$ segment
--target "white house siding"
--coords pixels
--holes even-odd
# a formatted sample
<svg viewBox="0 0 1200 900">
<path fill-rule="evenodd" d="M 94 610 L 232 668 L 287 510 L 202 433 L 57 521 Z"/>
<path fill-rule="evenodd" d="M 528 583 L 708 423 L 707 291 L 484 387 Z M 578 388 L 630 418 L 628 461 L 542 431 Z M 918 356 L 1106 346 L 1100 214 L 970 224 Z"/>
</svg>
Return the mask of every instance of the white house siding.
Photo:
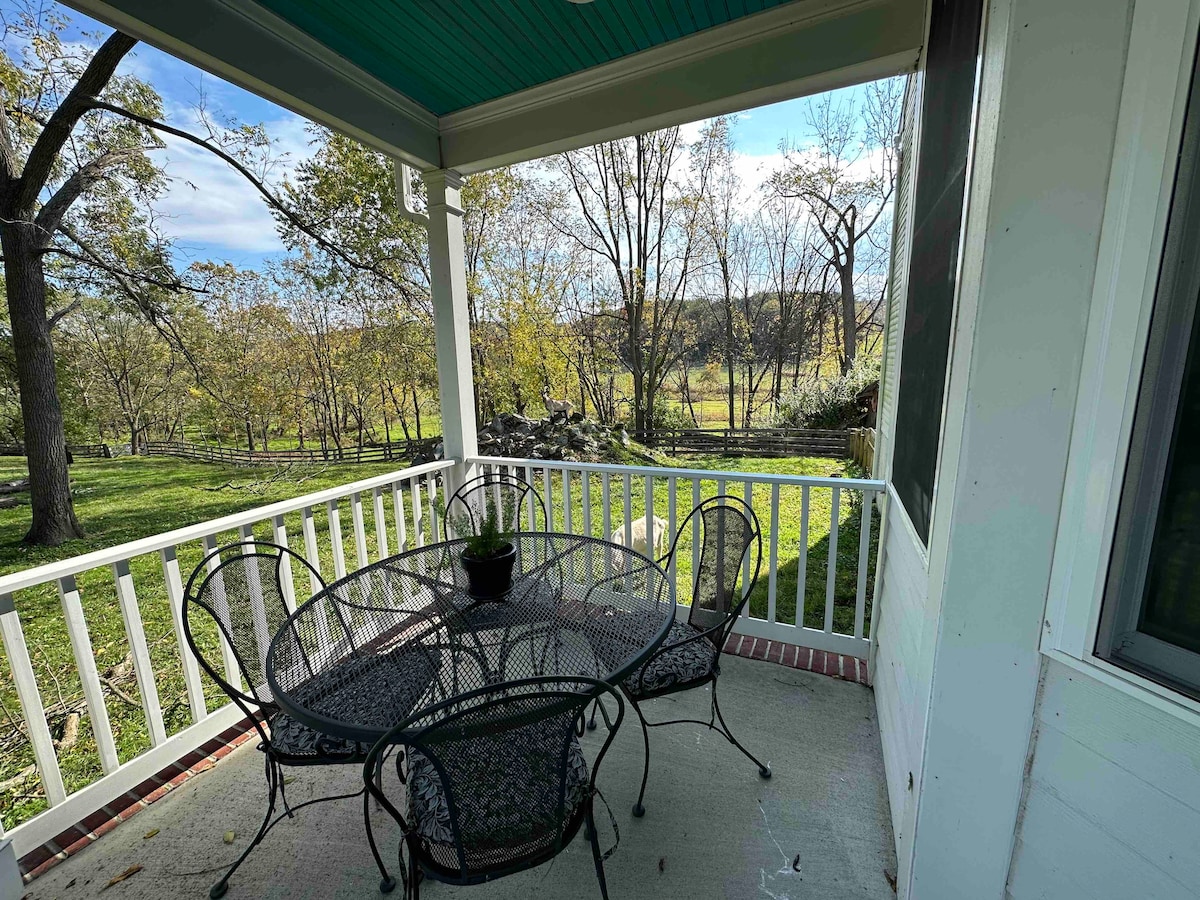
<svg viewBox="0 0 1200 900">
<path fill-rule="evenodd" d="M 912 567 L 913 537 L 893 518 L 889 528 L 884 569 L 875 680 L 897 834 L 900 897 L 922 900 L 1003 898 L 1011 864 L 1042 663 L 1038 648 L 1111 161 L 1133 0 L 990 0 L 985 34 L 980 101 L 937 479 L 926 577 Z M 895 802 L 911 771 L 916 796 Z"/>
<path fill-rule="evenodd" d="M 907 523 L 896 499 L 889 501 L 889 525 L 886 535 L 875 634 L 877 645 L 872 672 L 878 712 L 894 835 L 904 876 L 915 814 L 916 792 L 909 786 L 919 784 L 922 744 L 929 693 L 929 683 L 922 650 L 927 618 L 928 575 L 923 549 Z"/>
<path fill-rule="evenodd" d="M 1183 900 L 1200 896 L 1200 726 L 1143 702 L 1072 667 L 1048 659 L 1036 722 L 1037 734 L 1008 888 L 1012 900 L 1095 898 L 1137 898 L 1141 900 Z"/>
</svg>

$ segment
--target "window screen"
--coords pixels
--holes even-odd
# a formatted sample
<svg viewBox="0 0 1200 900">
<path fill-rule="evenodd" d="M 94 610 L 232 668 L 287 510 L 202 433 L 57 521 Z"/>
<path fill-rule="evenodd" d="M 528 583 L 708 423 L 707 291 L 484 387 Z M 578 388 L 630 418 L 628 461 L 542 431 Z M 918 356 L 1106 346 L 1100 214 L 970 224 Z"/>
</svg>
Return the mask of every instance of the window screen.
<svg viewBox="0 0 1200 900">
<path fill-rule="evenodd" d="M 982 0 L 936 0 L 932 3 L 916 181 L 908 290 L 898 390 L 892 478 L 897 493 L 921 538 L 927 542 L 942 415 L 942 406 L 954 299 L 982 11 Z"/>
</svg>

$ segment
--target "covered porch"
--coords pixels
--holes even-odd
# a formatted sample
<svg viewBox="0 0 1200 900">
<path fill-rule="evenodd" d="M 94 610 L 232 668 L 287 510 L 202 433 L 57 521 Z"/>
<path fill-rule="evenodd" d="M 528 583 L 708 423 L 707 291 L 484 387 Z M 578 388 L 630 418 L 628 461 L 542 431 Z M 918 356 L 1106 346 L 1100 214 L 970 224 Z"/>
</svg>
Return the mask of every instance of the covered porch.
<svg viewBox="0 0 1200 900">
<path fill-rule="evenodd" d="M 865 686 L 767 662 L 726 658 L 721 691 L 737 734 L 769 759 L 775 776 L 767 782 L 717 735 L 686 726 L 657 729 L 645 818 L 629 816 L 641 775 L 641 741 L 636 728 L 623 728 L 606 760 L 598 785 L 616 820 L 621 843 L 605 868 L 611 897 L 751 897 L 889 900 L 896 870 L 876 716 L 870 691 Z M 92 895 L 134 865 L 142 868 L 117 887 L 128 898 L 201 897 L 261 820 L 264 793 L 261 756 L 249 740 L 211 769 L 183 783 L 107 836 L 85 847 L 29 884 L 28 900 Z M 360 802 L 355 799 L 308 808 L 272 831 L 231 882 L 229 897 L 336 898 L 378 896 L 378 875 L 363 838 Z M 479 887 L 428 886 L 428 895 L 491 898 L 598 896 L 589 844 L 579 836 L 553 863 Z M 293 805 L 321 793 L 352 793 L 362 785 L 359 766 L 298 772 L 288 792 Z M 704 714 L 707 697 L 697 690 L 652 702 L 646 712 L 651 719 Z M 400 837 L 391 819 L 377 808 L 372 819 L 390 864 Z M 614 830 L 601 803 L 599 830 L 603 849 L 613 845 Z M 589 757 L 597 751 L 598 738 L 588 734 L 583 747 Z M 228 830 L 237 835 L 231 845 L 222 840 Z"/>
<path fill-rule="evenodd" d="M 1115 665 L 1096 651 L 1111 556 L 1130 543 L 1116 528 L 1127 464 L 1145 446 L 1170 446 L 1174 432 L 1160 423 L 1131 444 L 1158 285 L 1181 161 L 1194 181 L 1194 83 L 1200 0 L 842 0 L 538 3 L 543 23 L 494 19 L 484 3 L 448 0 L 419 28 L 405 16 L 420 4 L 372 4 L 391 19 L 360 18 L 355 4 L 325 0 L 197 1 L 73 0 L 71 5 L 397 158 L 402 199 L 416 169 L 427 183 L 428 208 L 408 210 L 428 226 L 446 462 L 0 579 L 0 625 L 47 804 L 10 834 L 21 853 L 40 845 L 235 723 L 180 653 L 163 676 L 144 646 L 136 559 L 150 556 L 174 615 L 179 608 L 181 560 L 229 529 L 300 541 L 339 575 L 374 552 L 364 523 L 373 504 L 378 546 L 428 533 L 429 485 L 454 484 L 478 467 L 460 190 L 463 174 L 876 78 L 914 72 L 904 156 L 916 183 L 898 190 L 875 481 L 782 479 L 510 461 L 559 492 L 564 527 L 600 530 L 666 498 L 675 510 L 707 492 L 732 489 L 753 498 L 770 536 L 789 491 L 809 514 L 815 491 L 829 492 L 830 510 L 855 493 L 863 520 L 883 494 L 878 557 L 861 528 L 856 560 L 878 560 L 876 573 L 839 578 L 839 536 L 831 515 L 822 593 L 785 605 L 812 560 L 781 562 L 786 542 L 768 540 L 762 599 L 738 625 L 743 634 L 870 660 L 875 691 L 759 663 L 730 660 L 731 715 L 776 767 L 770 783 L 721 765 L 724 750 L 687 731 L 654 735 L 677 751 L 655 771 L 647 819 L 630 822 L 626 779 L 604 781 L 624 838 L 612 868 L 613 895 L 887 897 L 893 836 L 899 898 L 1193 897 L 1200 878 L 1200 701 L 1170 673 L 1197 665 L 1193 651 L 1164 675 Z M 33 886 L 34 897 L 97 891 L 125 866 L 145 865 L 119 888 L 154 895 L 198 888 L 229 851 L 218 843 L 227 826 L 205 800 L 250 783 L 250 749 L 143 816 L 167 827 L 121 828 Z M 58 594 L 97 748 L 86 774 L 60 767 L 27 647 L 21 591 Z M 125 617 L 149 738 L 118 753 L 88 635 L 85 605 L 108 591 Z M 374 892 L 368 861 L 334 857 L 342 845 L 305 839 L 300 821 L 287 849 L 337 873 L 327 883 L 268 846 L 250 863 L 260 892 Z M 535 891 L 562 896 L 587 895 L 578 847 L 553 865 L 473 893 Z M 186 690 L 187 720 L 165 727 L 158 689 Z M 353 553 L 318 541 L 350 509 Z M 626 732 L 610 777 L 637 762 Z M 880 735 L 888 799 L 878 792 Z M 403 72 L 418 51 L 436 58 Z M 851 822 L 839 801 L 861 804 Z"/>
<path fill-rule="evenodd" d="M 549 81 L 514 86 L 461 106 L 426 107 L 353 52 L 353 35 L 315 37 L 322 4 L 81 2 L 70 5 L 396 157 L 398 198 L 427 229 L 445 459 L 1 578 L 0 629 L 42 787 L 45 806 L 8 833 L 19 858 L 45 847 L 77 851 L 30 884 L 29 897 L 93 892 L 136 865 L 143 867 L 117 885 L 132 896 L 199 895 L 261 816 L 261 765 L 253 747 L 244 745 L 204 775 L 185 782 L 99 842 L 78 843 L 83 826 L 161 770 L 236 725 L 239 715 L 202 677 L 183 640 L 181 609 L 186 576 L 206 552 L 232 539 L 263 538 L 295 548 L 328 578 L 338 578 L 404 547 L 440 539 L 435 503 L 476 473 L 498 466 L 517 471 L 542 490 L 557 530 L 603 536 L 641 516 L 667 519 L 667 541 L 700 498 L 731 493 L 752 504 L 764 529 L 763 565 L 755 597 L 737 626 L 766 661 L 727 659 L 728 712 L 745 743 L 762 749 L 777 774 L 764 783 L 718 737 L 686 728 L 660 729 L 645 820 L 629 817 L 641 757 L 637 727 L 625 727 L 600 783 L 623 837 L 608 874 L 612 896 L 732 896 L 886 898 L 894 895 L 897 866 L 874 700 L 866 684 L 884 482 L 870 479 L 784 476 L 480 457 L 476 432 L 461 193 L 463 175 L 587 144 L 916 69 L 928 11 L 919 0 L 794 0 L 784 3 L 686 4 L 705 26 L 606 48 L 607 62 L 561 70 Z M 257 896 L 371 896 L 378 890 L 355 803 L 307 810 L 269 836 L 234 879 Z M 56 594 L 63 614 L 54 626 L 69 642 L 86 707 L 91 755 L 80 767 L 61 759 L 45 715 L 50 688 L 32 666 L 24 597 L 36 592 Z M 134 668 L 145 738 L 128 743 L 96 659 L 88 622 L 105 608 L 121 616 Z M 464 894 L 575 896 L 594 890 L 586 846 L 579 842 L 552 864 Z M 783 647 L 804 648 L 816 674 L 771 662 Z M 421 173 L 429 200 L 424 210 L 411 206 L 412 178 Z M 652 704 L 706 704 L 697 692 Z M 292 601 L 303 601 L 314 586 L 296 579 Z M 352 767 L 335 775 L 355 790 L 360 773 Z M 381 845 L 394 848 L 396 837 L 385 830 Z M 613 835 L 602 814 L 602 840 Z"/>
</svg>

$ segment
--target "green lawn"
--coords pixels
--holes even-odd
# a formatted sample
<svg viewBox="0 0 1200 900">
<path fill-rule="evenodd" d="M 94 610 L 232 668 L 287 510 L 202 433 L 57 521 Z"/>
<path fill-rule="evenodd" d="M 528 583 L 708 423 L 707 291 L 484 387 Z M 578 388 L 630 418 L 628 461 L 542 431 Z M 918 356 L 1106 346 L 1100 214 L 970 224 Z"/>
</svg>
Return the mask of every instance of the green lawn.
<svg viewBox="0 0 1200 900">
<path fill-rule="evenodd" d="M 266 483 L 273 471 L 243 469 L 157 457 L 78 461 L 72 469 L 77 511 L 88 533 L 87 538 L 56 549 L 23 547 L 19 542 L 28 525 L 28 508 L 0 509 L 0 575 L 392 471 L 392 463 L 290 469 L 278 482 Z M 128 672 L 128 644 L 110 569 L 83 572 L 77 580 L 99 670 L 119 684 L 131 703 L 109 690 L 106 700 L 120 759 L 126 761 L 149 747 L 149 737 L 135 682 Z M 15 600 L 53 733 L 58 739 L 69 707 L 81 693 L 57 590 L 46 586 L 17 593 Z M 191 722 L 160 558 L 151 553 L 130 562 L 169 735 Z M 831 489 L 811 489 L 803 614 L 804 624 L 820 628 L 824 616 Z M 777 619 L 796 622 L 801 496 L 799 487 L 781 489 L 776 590 Z M 857 572 L 859 507 L 857 493 L 844 491 L 840 511 L 834 630 L 851 632 Z M 716 469 L 817 475 L 852 474 L 837 460 L 688 457 L 675 461 L 681 466 L 715 471 L 700 484 L 702 498 L 717 492 Z M 7 660 L 0 650 L 0 786 L 32 764 L 32 752 L 18 729 L 21 717 Z M 100 776 L 99 759 L 85 713 L 75 745 L 59 752 L 67 791 L 80 788 Z M 7 830 L 46 807 L 35 774 L 0 788 L 0 815 Z M 323 575 L 333 577 L 331 536 L 324 508 L 315 517 Z M 759 486 L 752 499 L 764 529 L 764 555 L 770 548 L 770 489 Z M 601 536 L 604 524 L 600 478 L 593 475 L 590 485 L 591 533 Z M 342 503 L 340 527 L 348 567 L 357 563 L 349 502 Z M 371 497 L 363 495 L 368 563 L 379 557 Z M 179 564 L 184 580 L 205 554 L 199 541 L 179 547 Z M 618 478 L 611 483 L 610 530 L 623 524 L 623 482 Z M 558 529 L 565 525 L 562 479 L 555 475 L 548 500 Z M 572 530 L 583 531 L 582 487 L 577 475 L 571 479 Z M 768 579 L 766 561 L 752 597 L 752 614 L 766 615 Z M 681 597 L 692 574 L 690 541 L 684 540 L 677 569 Z M 678 482 L 676 520 L 681 523 L 692 504 L 691 482 Z M 666 478 L 655 483 L 655 514 L 669 519 Z M 23 459 L 0 459 L 0 481 L 23 476 Z M 393 504 L 387 496 L 383 524 L 391 553 L 396 549 Z M 300 512 L 284 516 L 291 546 L 301 549 Z M 639 477 L 631 485 L 633 517 L 644 514 L 644 483 Z M 224 703 L 218 689 L 205 679 L 206 702 L 211 711 Z M 256 527 L 256 537 L 270 539 L 270 524 Z M 413 529 L 406 493 L 406 518 L 410 541 Z M 215 634 L 202 640 L 215 655 Z M 220 534 L 220 542 L 237 540 L 236 533 Z M 426 534 L 432 539 L 432 523 L 426 514 Z M 742 497 L 741 484 L 726 489 Z M 871 561 L 873 568 L 875 531 L 873 527 Z"/>
</svg>

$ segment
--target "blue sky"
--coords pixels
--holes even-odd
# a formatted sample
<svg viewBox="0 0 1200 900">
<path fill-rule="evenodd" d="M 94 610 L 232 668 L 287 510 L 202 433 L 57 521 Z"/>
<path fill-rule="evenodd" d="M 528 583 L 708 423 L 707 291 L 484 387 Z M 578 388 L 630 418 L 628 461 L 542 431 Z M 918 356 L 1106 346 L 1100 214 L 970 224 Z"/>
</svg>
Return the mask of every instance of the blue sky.
<svg viewBox="0 0 1200 900">
<path fill-rule="evenodd" d="M 283 251 L 265 204 L 242 178 L 202 149 L 172 139 L 160 157 L 171 183 L 161 208 L 166 217 L 162 228 L 176 239 L 178 264 L 205 259 L 230 262 L 240 267 L 256 268 Z M 312 152 L 306 132 L 306 119 L 145 44 L 140 44 L 122 67 L 151 83 L 163 98 L 168 121 L 185 127 L 194 121 L 195 110 L 202 98 L 211 115 L 264 125 L 276 141 L 288 168 Z M 740 156 L 738 167 L 744 181 L 753 186 L 782 161 L 778 146 L 784 140 L 805 144 L 804 100 L 793 100 L 741 113 L 734 130 Z M 111 29 L 78 13 L 58 7 L 73 20 L 66 39 L 80 39 L 84 32 L 107 34 Z M 684 129 L 690 138 L 699 132 L 700 122 Z M 0 0 L 0 9 L 11 10 L 11 0 Z"/>
</svg>

